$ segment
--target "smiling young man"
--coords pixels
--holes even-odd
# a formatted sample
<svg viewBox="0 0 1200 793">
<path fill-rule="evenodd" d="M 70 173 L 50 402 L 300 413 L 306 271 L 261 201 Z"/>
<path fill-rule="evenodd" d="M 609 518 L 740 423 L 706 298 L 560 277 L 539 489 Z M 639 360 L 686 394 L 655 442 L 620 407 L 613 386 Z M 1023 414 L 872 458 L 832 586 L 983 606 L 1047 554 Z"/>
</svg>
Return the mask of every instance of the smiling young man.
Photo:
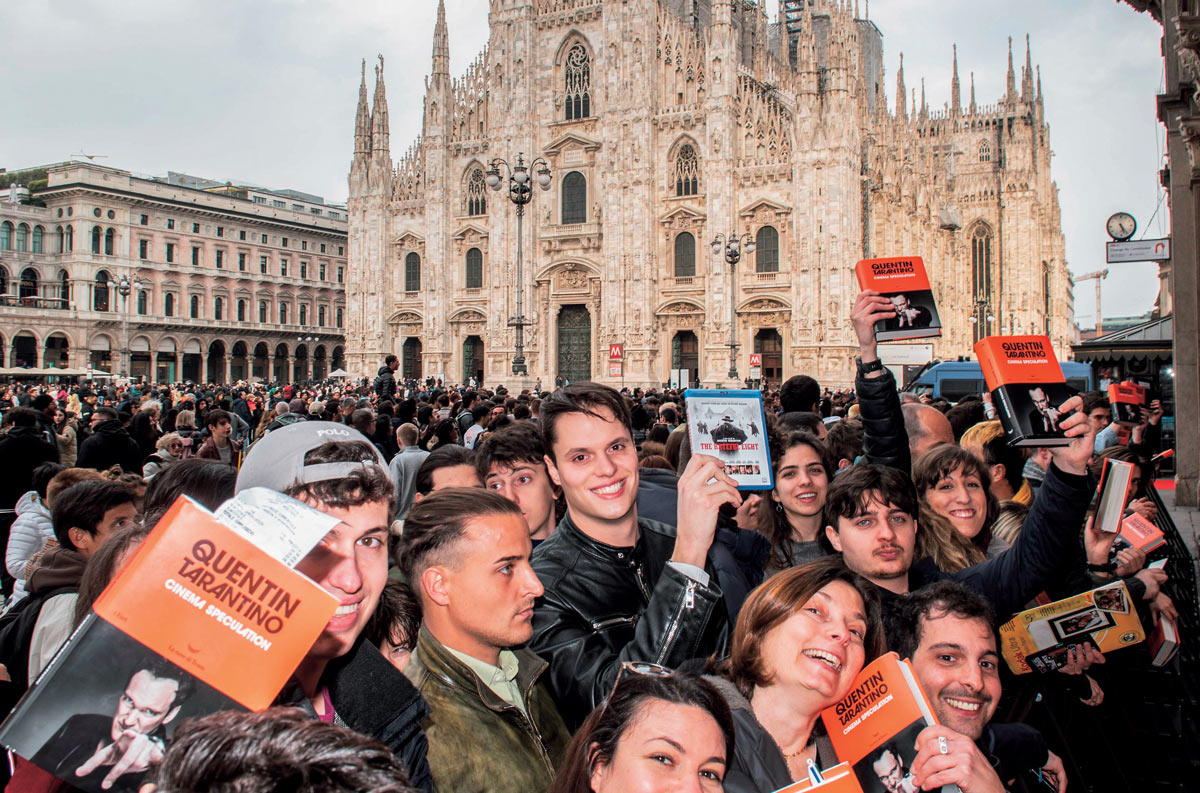
<svg viewBox="0 0 1200 793">
<path fill-rule="evenodd" d="M 451 488 L 430 494 L 409 511 L 397 556 L 421 603 L 422 624 L 407 672 L 432 709 L 425 722 L 430 764 L 438 791 L 488 790 L 494 793 L 521 793 L 548 788 L 571 738 L 551 696 L 539 680 L 548 664 L 523 646 L 532 635 L 533 605 L 544 589 L 530 565 L 531 544 L 527 525 L 518 505 L 496 493 L 474 488 Z"/>
<path fill-rule="evenodd" d="M 337 723 L 385 742 L 407 767 L 414 786 L 424 790 L 433 790 L 426 754 L 427 742 L 419 724 L 429 710 L 411 683 L 382 657 L 379 651 L 361 636 L 388 578 L 387 540 L 394 504 L 394 489 L 386 463 L 376 448 L 353 429 L 333 422 L 297 422 L 270 433 L 252 448 L 238 476 L 237 491 L 259 486 L 278 490 L 336 518 L 340 521 L 296 567 L 342 603 L 293 675 L 293 685 L 286 688 L 280 700 L 300 706 L 322 721 Z"/>
<path fill-rule="evenodd" d="M 582 381 L 558 390 L 541 402 L 539 419 L 549 476 L 563 491 L 568 510 L 552 536 L 536 548 L 532 564 L 545 589 L 534 612 L 532 648 L 551 664 L 548 684 L 569 727 L 576 727 L 611 690 L 622 662 L 651 662 L 674 668 L 690 659 L 706 657 L 724 647 L 728 624 L 720 588 L 716 585 L 707 556 L 716 528 L 717 511 L 724 502 L 738 507 L 742 498 L 718 459 L 695 454 L 678 482 L 678 527 L 637 517 L 638 465 L 629 410 L 623 396 L 607 386 Z"/>
<path fill-rule="evenodd" d="M 940 581 L 899 598 L 887 619 L 889 646 L 909 662 L 941 725 L 929 728 L 918 737 L 918 754 L 911 767 L 916 778 L 928 789 L 945 784 L 957 784 L 962 791 L 1003 790 L 1000 779 L 1009 779 L 1026 769 L 1040 770 L 1061 791 L 1066 781 L 1062 760 L 1049 750 L 1044 739 L 1035 728 L 1022 724 L 991 724 L 1002 693 L 994 611 L 986 599 L 956 582 Z M 949 752 L 941 753 L 937 737 L 946 738 Z"/>
<path fill-rule="evenodd" d="M 826 536 L 835 550 L 841 552 L 846 565 L 879 587 L 885 614 L 897 597 L 933 581 L 952 577 L 988 597 L 998 616 L 1006 620 L 1074 564 L 1083 565 L 1084 559 L 1078 557 L 1078 537 L 1094 488 L 1086 473 L 1094 438 L 1077 396 L 1061 406 L 1064 413 L 1075 410 L 1061 423 L 1072 445 L 1052 449 L 1053 461 L 1042 489 L 1011 548 L 980 564 L 949 574 L 938 569 L 931 558 L 916 560 L 918 499 L 916 490 L 907 473 L 892 467 L 870 464 L 856 466 L 835 479 L 828 492 L 825 510 Z"/>
</svg>

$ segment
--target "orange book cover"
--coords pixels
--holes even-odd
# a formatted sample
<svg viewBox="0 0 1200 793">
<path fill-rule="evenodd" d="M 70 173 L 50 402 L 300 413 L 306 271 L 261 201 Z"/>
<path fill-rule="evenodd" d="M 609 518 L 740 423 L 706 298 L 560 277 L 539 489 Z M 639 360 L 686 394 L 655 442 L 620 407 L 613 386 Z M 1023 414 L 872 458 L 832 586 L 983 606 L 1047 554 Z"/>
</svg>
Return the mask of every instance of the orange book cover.
<svg viewBox="0 0 1200 793">
<path fill-rule="evenodd" d="M 776 791 L 773 793 L 804 793 L 808 791 L 820 790 L 824 793 L 863 793 L 863 788 L 859 783 L 850 763 L 842 762 L 822 772 L 823 781 L 818 783 L 809 778 L 803 779 Z"/>
<path fill-rule="evenodd" d="M 895 340 L 934 337 L 941 336 L 941 324 L 936 302 L 922 258 L 915 256 L 866 259 L 858 261 L 855 269 L 860 288 L 873 290 L 890 299 L 895 309 L 895 317 L 876 323 L 875 329 L 876 339 L 881 342 Z"/>
<path fill-rule="evenodd" d="M 1124 426 L 1134 426 L 1141 422 L 1141 407 L 1146 403 L 1146 388 L 1134 383 L 1125 382 L 1110 384 L 1107 389 L 1107 393 L 1111 408 L 1113 422 Z"/>
<path fill-rule="evenodd" d="M 1114 550 L 1120 550 L 1125 547 L 1132 547 L 1147 553 L 1164 545 L 1166 541 L 1163 532 L 1156 525 L 1139 514 L 1135 512 L 1127 516 L 1121 523 L 1120 534 L 1114 542 Z"/>
<path fill-rule="evenodd" d="M 147 647 L 253 711 L 268 707 L 320 634 L 338 606 L 338 600 L 302 574 L 276 560 L 187 498 L 175 502 L 130 562 L 94 604 L 95 613 Z"/>
<path fill-rule="evenodd" d="M 974 350 L 1010 446 L 1050 446 L 1067 445 L 1071 442 L 1064 437 L 1059 425 L 1064 416 L 1057 408 L 1072 395 L 1048 336 L 988 336 L 975 344 Z"/>
<path fill-rule="evenodd" d="M 937 723 L 936 718 L 908 663 L 899 659 L 892 651 L 867 665 L 855 680 L 850 692 L 839 702 L 822 712 L 821 717 L 838 758 L 850 764 L 862 789 L 875 789 L 885 777 L 900 779 L 910 775 L 911 764 L 916 755 L 915 746 L 916 736 L 929 725 Z"/>
</svg>

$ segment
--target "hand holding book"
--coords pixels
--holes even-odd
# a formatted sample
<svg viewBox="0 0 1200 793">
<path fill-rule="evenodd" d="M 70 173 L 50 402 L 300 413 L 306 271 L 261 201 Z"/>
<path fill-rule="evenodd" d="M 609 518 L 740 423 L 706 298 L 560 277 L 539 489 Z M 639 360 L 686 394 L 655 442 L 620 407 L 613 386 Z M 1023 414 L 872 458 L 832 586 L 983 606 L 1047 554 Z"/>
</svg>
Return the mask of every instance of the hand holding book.
<svg viewBox="0 0 1200 793">
<path fill-rule="evenodd" d="M 874 290 L 864 289 L 857 295 L 851 314 L 851 322 L 859 343 L 860 357 L 864 363 L 878 359 L 875 331 L 876 324 L 895 317 L 895 309 L 891 301 Z M 881 376 L 882 372 L 869 374 L 868 376 Z"/>
<path fill-rule="evenodd" d="M 1072 441 L 1069 445 L 1051 447 L 1051 453 L 1055 464 L 1064 472 L 1079 475 L 1087 475 L 1087 464 L 1094 452 L 1094 433 L 1083 410 L 1082 398 L 1074 395 L 1058 408 L 1059 415 L 1066 415 L 1059 422 L 1059 426 L 1065 436 Z"/>
</svg>

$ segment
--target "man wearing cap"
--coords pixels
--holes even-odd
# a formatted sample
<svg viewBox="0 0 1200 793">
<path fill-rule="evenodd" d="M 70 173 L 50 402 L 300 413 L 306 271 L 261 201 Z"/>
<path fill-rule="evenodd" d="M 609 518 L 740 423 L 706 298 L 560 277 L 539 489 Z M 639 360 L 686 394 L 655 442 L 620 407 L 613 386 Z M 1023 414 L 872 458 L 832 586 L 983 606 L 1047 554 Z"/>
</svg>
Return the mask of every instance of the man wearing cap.
<svg viewBox="0 0 1200 793">
<path fill-rule="evenodd" d="M 430 710 L 413 685 L 362 636 L 388 578 L 387 540 L 394 506 L 394 488 L 385 462 L 376 449 L 352 428 L 325 421 L 300 421 L 267 434 L 247 455 L 237 481 L 237 491 L 260 486 L 279 491 L 341 520 L 295 568 L 337 597 L 341 604 L 280 695 L 280 703 L 296 705 L 320 720 L 345 726 L 386 743 L 404 764 L 415 787 L 431 792 L 432 781 L 427 758 L 428 743 L 420 725 Z"/>
</svg>

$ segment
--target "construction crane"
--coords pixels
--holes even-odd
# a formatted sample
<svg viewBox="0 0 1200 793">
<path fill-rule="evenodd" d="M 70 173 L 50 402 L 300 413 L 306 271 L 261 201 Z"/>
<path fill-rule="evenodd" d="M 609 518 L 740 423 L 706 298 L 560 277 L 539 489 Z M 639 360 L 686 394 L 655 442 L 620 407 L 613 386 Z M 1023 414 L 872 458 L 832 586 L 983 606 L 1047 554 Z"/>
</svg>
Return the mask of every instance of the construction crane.
<svg viewBox="0 0 1200 793">
<path fill-rule="evenodd" d="M 1096 298 L 1096 336 L 1099 337 L 1102 333 L 1101 302 L 1101 281 L 1108 276 L 1110 270 L 1106 269 L 1092 272 L 1073 278 L 1076 285 L 1087 280 L 1096 280 L 1095 292 Z"/>
</svg>

